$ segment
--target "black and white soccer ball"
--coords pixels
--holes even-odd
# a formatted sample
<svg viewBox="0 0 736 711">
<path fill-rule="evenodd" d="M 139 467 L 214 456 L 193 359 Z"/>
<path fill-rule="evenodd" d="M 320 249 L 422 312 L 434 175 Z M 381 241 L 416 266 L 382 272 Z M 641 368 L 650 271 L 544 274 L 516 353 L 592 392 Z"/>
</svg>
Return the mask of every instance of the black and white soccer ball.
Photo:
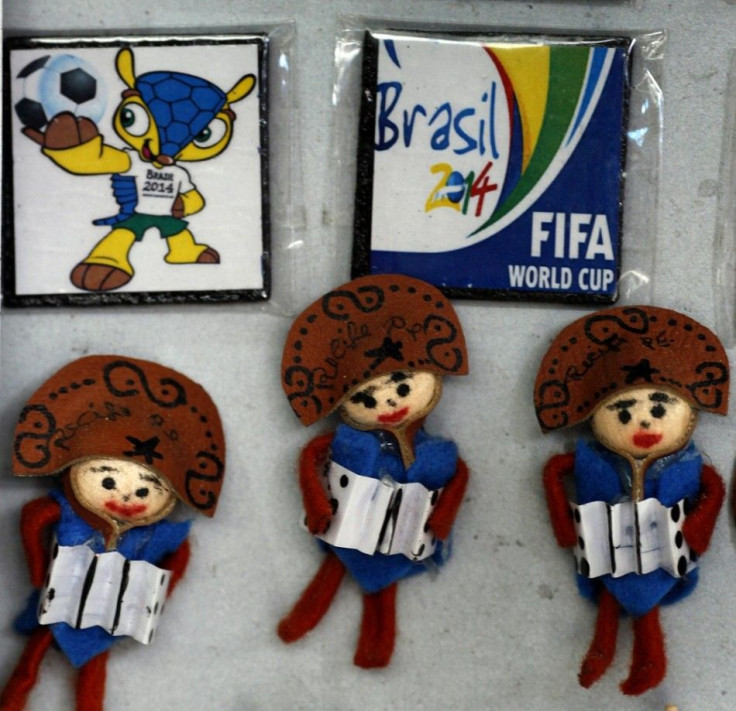
<svg viewBox="0 0 736 711">
<path fill-rule="evenodd" d="M 79 117 L 85 116 L 98 124 L 104 113 L 107 96 L 103 80 L 100 74 L 91 63 L 77 56 L 68 54 L 42 56 L 30 62 L 17 74 L 14 101 L 15 111 L 23 126 L 40 131 L 47 125 L 50 119 L 62 112 L 70 112 Z"/>
</svg>

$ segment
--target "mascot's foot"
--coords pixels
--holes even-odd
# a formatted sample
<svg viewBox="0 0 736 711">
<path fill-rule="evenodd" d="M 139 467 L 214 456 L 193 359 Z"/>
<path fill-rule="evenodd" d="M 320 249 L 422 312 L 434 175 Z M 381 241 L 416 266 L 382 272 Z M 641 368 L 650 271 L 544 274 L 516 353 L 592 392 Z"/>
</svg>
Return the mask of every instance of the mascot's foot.
<svg viewBox="0 0 736 711">
<path fill-rule="evenodd" d="M 196 263 L 205 264 L 220 264 L 220 257 L 218 252 L 214 249 L 208 246 L 198 257 Z"/>
<path fill-rule="evenodd" d="M 97 292 L 114 290 L 121 287 L 130 281 L 132 277 L 128 273 L 121 269 L 112 266 L 84 263 L 84 262 L 77 265 L 72 271 L 70 275 L 71 282 L 78 288 L 83 290 Z"/>
</svg>

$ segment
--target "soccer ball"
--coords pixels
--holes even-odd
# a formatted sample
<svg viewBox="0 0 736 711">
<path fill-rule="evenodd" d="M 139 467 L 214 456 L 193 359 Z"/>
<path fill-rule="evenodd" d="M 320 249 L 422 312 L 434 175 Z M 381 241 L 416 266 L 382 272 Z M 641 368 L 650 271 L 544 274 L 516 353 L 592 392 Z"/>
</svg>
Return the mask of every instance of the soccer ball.
<svg viewBox="0 0 736 711">
<path fill-rule="evenodd" d="M 23 126 L 41 131 L 52 118 L 62 112 L 70 112 L 78 116 L 85 116 L 97 124 L 102 117 L 106 106 L 106 93 L 103 79 L 91 63 L 77 56 L 68 54 L 42 56 L 27 64 L 18 74 L 16 78 L 19 83 L 16 96 L 21 96 L 14 106 L 17 115 Z"/>
</svg>

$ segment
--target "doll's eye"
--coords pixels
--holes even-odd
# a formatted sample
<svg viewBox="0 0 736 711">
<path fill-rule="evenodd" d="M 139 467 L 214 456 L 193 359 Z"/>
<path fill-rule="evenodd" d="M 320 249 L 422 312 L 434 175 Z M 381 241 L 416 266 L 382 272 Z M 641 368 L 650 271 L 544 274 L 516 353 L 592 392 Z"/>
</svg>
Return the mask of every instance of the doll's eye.
<svg viewBox="0 0 736 711">
<path fill-rule="evenodd" d="M 621 423 L 625 425 L 629 423 L 632 417 L 630 411 L 623 409 L 618 412 L 618 418 Z"/>
<path fill-rule="evenodd" d="M 373 396 L 366 392 L 358 392 L 350 398 L 350 399 L 353 404 L 361 404 L 368 409 L 374 409 L 377 405 L 377 401 Z"/>
<path fill-rule="evenodd" d="M 660 403 L 651 408 L 650 412 L 651 412 L 652 417 L 659 419 L 665 416 L 666 412 L 666 408 Z"/>
<path fill-rule="evenodd" d="M 116 487 L 116 483 L 114 477 L 105 477 L 101 483 L 103 487 L 107 490 L 114 490 Z"/>
<path fill-rule="evenodd" d="M 406 397 L 411 391 L 410 385 L 403 383 L 397 387 L 396 391 L 398 396 L 402 397 Z"/>
<path fill-rule="evenodd" d="M 139 498 L 143 498 L 147 497 L 149 493 L 149 489 L 145 487 L 143 487 L 136 490 L 135 495 Z"/>
</svg>

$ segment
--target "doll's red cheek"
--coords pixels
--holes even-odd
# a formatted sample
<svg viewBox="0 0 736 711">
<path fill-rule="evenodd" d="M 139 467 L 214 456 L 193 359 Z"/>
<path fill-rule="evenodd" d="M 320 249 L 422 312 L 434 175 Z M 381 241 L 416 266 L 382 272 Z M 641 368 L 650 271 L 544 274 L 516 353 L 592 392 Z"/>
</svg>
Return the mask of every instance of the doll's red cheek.
<svg viewBox="0 0 736 711">
<path fill-rule="evenodd" d="M 662 439 L 662 434 L 649 433 L 645 432 L 638 432 L 634 434 L 632 439 L 635 446 L 640 448 L 647 449 L 652 447 L 659 443 Z"/>
</svg>

